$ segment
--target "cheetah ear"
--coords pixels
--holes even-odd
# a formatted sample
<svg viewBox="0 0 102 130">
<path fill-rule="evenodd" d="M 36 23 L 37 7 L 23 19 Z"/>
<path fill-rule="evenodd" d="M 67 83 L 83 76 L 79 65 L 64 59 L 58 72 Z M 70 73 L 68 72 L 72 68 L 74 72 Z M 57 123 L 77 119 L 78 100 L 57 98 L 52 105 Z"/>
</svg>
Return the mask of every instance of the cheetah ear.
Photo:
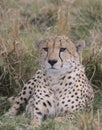
<svg viewBox="0 0 102 130">
<path fill-rule="evenodd" d="M 33 43 L 37 50 L 38 48 L 39 50 L 39 47 L 40 41 L 37 40 L 36 39 Z"/>
<path fill-rule="evenodd" d="M 85 47 L 85 41 L 83 40 L 78 40 L 74 42 L 74 43 L 76 47 L 77 52 L 80 54 L 83 50 Z"/>
<path fill-rule="evenodd" d="M 74 43 L 76 47 L 76 49 L 79 55 L 79 60 L 81 64 L 82 62 L 82 52 L 85 47 L 85 41 L 83 40 L 78 40 L 74 42 Z"/>
<path fill-rule="evenodd" d="M 46 40 L 39 40 L 41 41 L 35 40 L 34 43 L 35 47 L 39 50 L 41 48 L 40 45 L 44 43 Z"/>
</svg>

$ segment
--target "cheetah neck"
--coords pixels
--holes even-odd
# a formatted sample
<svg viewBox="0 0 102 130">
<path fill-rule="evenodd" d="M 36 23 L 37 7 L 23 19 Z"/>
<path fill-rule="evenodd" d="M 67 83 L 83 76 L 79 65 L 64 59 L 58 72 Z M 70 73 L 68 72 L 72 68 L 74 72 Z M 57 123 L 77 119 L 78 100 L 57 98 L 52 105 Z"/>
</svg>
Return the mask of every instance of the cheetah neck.
<svg viewBox="0 0 102 130">
<path fill-rule="evenodd" d="M 66 76 L 72 73 L 72 74 L 77 72 L 79 67 L 80 69 L 78 70 L 82 71 L 80 70 L 84 71 L 84 69 L 82 65 L 80 64 L 76 64 L 75 66 L 71 66 L 73 67 L 69 69 L 71 70 L 63 71 L 64 72 L 60 71 L 47 71 L 45 72 L 48 79 L 51 84 L 51 85 L 58 84 L 59 80 L 64 76 Z M 75 70 L 76 70 L 76 71 L 75 72 Z M 80 72 L 79 71 L 79 73 L 80 73 Z"/>
</svg>

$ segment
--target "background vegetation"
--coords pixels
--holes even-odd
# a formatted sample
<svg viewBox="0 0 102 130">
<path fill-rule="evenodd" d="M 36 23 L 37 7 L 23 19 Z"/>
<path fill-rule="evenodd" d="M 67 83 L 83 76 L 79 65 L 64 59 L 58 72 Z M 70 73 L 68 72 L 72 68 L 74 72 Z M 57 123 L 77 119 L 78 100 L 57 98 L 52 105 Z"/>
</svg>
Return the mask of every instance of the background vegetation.
<svg viewBox="0 0 102 130">
<path fill-rule="evenodd" d="M 76 120 L 72 122 L 66 120 L 61 123 L 59 123 L 51 119 L 47 119 L 46 124 L 44 124 L 37 130 L 58 130 L 56 129 L 63 130 L 102 130 L 102 0 L 78 0 L 74 1 L 66 0 L 17 0 L 19 1 L 13 0 L 0 0 L 0 117 L 0 130 L 31 130 L 35 129 L 30 125 L 30 119 L 23 114 L 13 118 L 3 116 L 4 112 L 9 108 L 8 97 L 15 95 L 20 91 L 23 85 L 35 72 L 39 68 L 38 61 L 38 56 L 37 51 L 33 44 L 37 40 L 43 39 L 55 35 L 66 35 L 70 37 L 73 41 L 81 39 L 86 41 L 86 47 L 83 53 L 83 63 L 86 69 L 86 73 L 91 83 L 95 93 L 95 97 L 94 106 L 93 112 L 89 113 L 85 112 L 76 115 Z"/>
</svg>

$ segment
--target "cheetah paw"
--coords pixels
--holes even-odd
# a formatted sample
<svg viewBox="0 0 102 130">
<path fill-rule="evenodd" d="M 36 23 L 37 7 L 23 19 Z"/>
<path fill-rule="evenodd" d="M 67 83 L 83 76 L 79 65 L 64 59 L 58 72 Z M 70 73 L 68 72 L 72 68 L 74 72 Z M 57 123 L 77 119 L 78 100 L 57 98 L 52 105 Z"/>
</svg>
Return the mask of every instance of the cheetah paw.
<svg viewBox="0 0 102 130">
<path fill-rule="evenodd" d="M 63 117 L 57 117 L 56 116 L 55 121 L 59 122 L 59 123 L 63 121 L 62 118 Z"/>
<path fill-rule="evenodd" d="M 31 125 L 35 127 L 36 128 L 40 126 L 41 125 L 41 121 L 37 120 L 39 119 L 34 119 L 31 121 Z"/>
</svg>

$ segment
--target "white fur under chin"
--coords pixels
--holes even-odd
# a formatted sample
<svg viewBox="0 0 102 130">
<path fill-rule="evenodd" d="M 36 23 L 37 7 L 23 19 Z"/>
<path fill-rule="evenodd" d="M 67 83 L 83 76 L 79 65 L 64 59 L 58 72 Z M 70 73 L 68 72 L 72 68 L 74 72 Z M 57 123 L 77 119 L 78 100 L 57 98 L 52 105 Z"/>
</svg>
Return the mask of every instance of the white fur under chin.
<svg viewBox="0 0 102 130">
<path fill-rule="evenodd" d="M 45 73 L 53 79 L 54 78 L 59 78 L 61 76 L 74 70 L 75 66 L 67 66 L 69 65 L 65 66 L 64 64 L 64 67 L 51 69 L 52 68 L 50 68 L 46 70 L 45 69 Z"/>
</svg>

